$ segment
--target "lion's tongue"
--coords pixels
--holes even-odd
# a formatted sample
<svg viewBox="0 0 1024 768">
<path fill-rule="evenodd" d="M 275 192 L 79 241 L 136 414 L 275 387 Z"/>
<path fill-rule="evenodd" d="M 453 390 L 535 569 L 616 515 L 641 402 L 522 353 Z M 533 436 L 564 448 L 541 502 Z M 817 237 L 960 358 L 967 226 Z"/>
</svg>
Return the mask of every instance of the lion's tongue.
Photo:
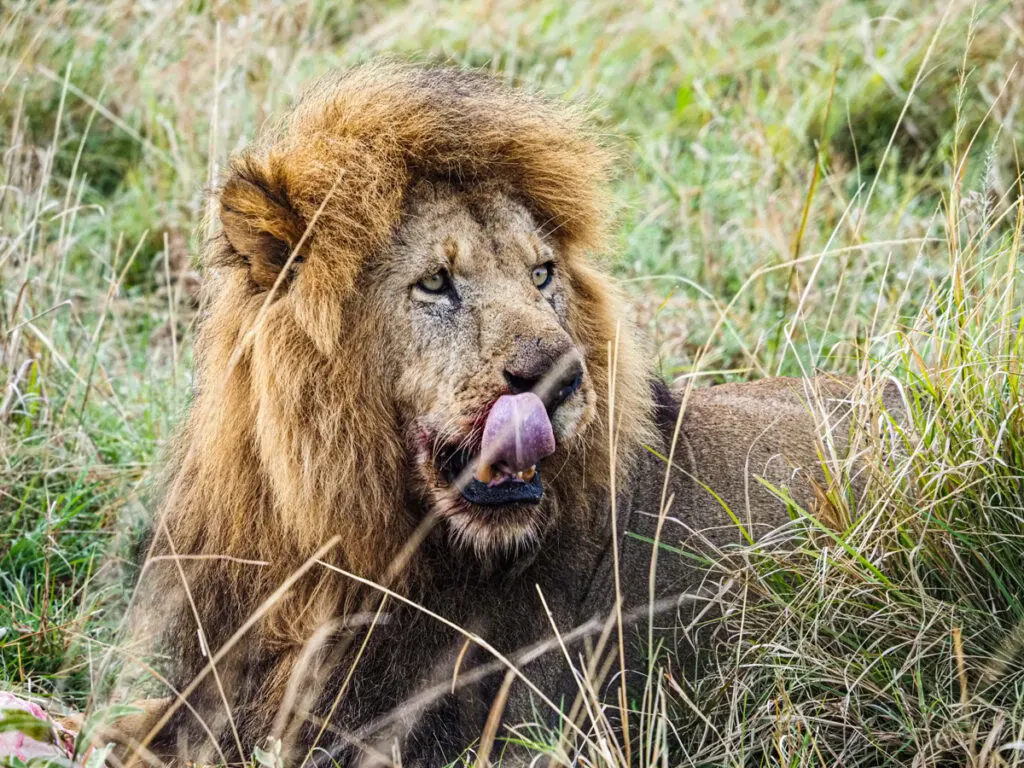
<svg viewBox="0 0 1024 768">
<path fill-rule="evenodd" d="M 551 424 L 543 403 L 539 397 L 531 392 L 515 395 L 505 395 L 499 398 L 491 408 L 484 427 L 480 456 L 481 466 L 485 472 L 493 466 L 506 473 L 515 474 L 529 470 L 539 461 L 555 451 L 555 441 Z"/>
</svg>

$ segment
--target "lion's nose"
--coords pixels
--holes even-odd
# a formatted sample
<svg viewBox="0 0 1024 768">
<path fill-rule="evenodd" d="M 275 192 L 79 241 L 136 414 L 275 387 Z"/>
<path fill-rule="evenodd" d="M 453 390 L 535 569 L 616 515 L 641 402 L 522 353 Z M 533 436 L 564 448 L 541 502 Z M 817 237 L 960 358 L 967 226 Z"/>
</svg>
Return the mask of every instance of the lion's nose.
<svg viewBox="0 0 1024 768">
<path fill-rule="evenodd" d="M 513 394 L 533 392 L 540 397 L 549 412 L 553 411 L 579 389 L 582 383 L 584 369 L 581 358 L 576 351 L 572 350 L 564 353 L 553 359 L 546 357 L 506 366 L 503 373 L 509 388 Z"/>
</svg>

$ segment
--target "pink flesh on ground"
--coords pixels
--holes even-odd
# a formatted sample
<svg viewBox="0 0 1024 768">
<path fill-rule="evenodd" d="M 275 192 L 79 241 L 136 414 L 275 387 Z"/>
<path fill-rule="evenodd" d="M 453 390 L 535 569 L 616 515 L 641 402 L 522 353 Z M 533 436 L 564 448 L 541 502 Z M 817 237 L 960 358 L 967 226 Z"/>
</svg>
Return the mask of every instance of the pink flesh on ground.
<svg viewBox="0 0 1024 768">
<path fill-rule="evenodd" d="M 495 402 L 488 415 L 483 432 L 480 461 L 494 466 L 502 472 L 511 475 L 528 469 L 555 451 L 555 440 L 550 421 L 543 403 L 537 395 L 528 392 L 517 395 L 504 395 Z"/>
<path fill-rule="evenodd" d="M 68 765 L 74 749 L 74 736 L 51 720 L 45 711 L 36 704 L 0 690 L 0 720 L 13 711 L 20 711 L 40 721 L 39 730 L 45 732 L 48 738 L 44 741 L 33 737 L 16 728 L 0 732 L 0 758 L 14 757 L 21 761 L 50 759 L 52 765 Z M 76 761 L 73 766 L 81 766 L 82 762 Z"/>
</svg>

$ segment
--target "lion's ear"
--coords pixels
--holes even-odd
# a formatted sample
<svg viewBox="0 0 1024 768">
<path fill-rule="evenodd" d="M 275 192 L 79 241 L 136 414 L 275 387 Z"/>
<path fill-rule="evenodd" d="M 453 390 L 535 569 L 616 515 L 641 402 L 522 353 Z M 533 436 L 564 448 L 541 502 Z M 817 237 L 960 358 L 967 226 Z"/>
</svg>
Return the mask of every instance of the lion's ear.
<svg viewBox="0 0 1024 768">
<path fill-rule="evenodd" d="M 233 163 L 229 176 L 221 188 L 219 196 L 223 231 L 232 251 L 248 266 L 253 281 L 263 289 L 271 288 L 288 262 L 294 248 L 299 245 L 305 226 L 300 216 L 290 205 L 285 187 L 273 178 L 268 171 L 250 160 Z M 291 262 L 301 261 L 300 253 Z"/>
<path fill-rule="evenodd" d="M 223 264 L 247 268 L 252 281 L 263 290 L 271 290 L 284 268 L 302 262 L 305 278 L 293 282 L 287 274 L 278 291 L 288 290 L 292 298 L 295 320 L 323 355 L 335 354 L 342 337 L 342 313 L 338 310 L 352 286 L 351 270 L 340 269 L 336 260 L 306 257 L 315 246 L 311 238 L 304 238 L 307 223 L 290 196 L 282 173 L 275 172 L 273 162 L 247 157 L 233 161 L 228 177 L 221 187 L 219 196 L 223 234 L 228 244 L 215 257 Z"/>
</svg>

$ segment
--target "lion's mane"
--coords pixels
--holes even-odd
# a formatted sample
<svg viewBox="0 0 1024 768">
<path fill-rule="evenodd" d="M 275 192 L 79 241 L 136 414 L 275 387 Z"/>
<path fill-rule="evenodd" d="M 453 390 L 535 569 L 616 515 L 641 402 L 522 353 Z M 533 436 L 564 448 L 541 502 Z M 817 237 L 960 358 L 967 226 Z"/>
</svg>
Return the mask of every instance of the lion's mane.
<svg viewBox="0 0 1024 768">
<path fill-rule="evenodd" d="M 339 542 L 323 559 L 369 579 L 387 580 L 394 589 L 416 591 L 416 557 L 397 573 L 388 570 L 417 524 L 407 509 L 403 485 L 406 452 L 388 385 L 396 362 L 377 331 L 388 307 L 368 305 L 359 280 L 365 268 L 387 247 L 410 185 L 426 178 L 467 184 L 496 180 L 511 186 L 555 236 L 579 302 L 570 309 L 570 332 L 586 357 L 602 413 L 573 454 L 573 465 L 552 486 L 563 516 L 607 514 L 607 504 L 594 504 L 595 494 L 607 493 L 611 462 L 628 462 L 648 427 L 650 403 L 644 368 L 626 330 L 619 331 L 620 302 L 607 276 L 584 255 L 604 247 L 610 153 L 585 129 L 583 112 L 478 74 L 379 63 L 326 77 L 310 90 L 287 117 L 232 160 L 217 193 L 223 229 L 205 246 L 206 292 L 196 346 L 196 384 L 188 419 L 175 444 L 150 551 L 156 557 L 145 578 L 160 599 L 153 617 L 175 650 L 179 684 L 187 683 L 272 592 L 335 535 Z M 237 644 L 245 658 L 261 660 L 260 676 L 284 690 L 294 654 L 268 666 L 276 650 L 300 647 L 326 622 L 340 620 L 355 606 L 353 585 L 311 570 Z M 614 402 L 614 430 L 608 430 L 608 402 Z M 203 643 L 196 642 L 196 619 L 204 629 Z"/>
</svg>

